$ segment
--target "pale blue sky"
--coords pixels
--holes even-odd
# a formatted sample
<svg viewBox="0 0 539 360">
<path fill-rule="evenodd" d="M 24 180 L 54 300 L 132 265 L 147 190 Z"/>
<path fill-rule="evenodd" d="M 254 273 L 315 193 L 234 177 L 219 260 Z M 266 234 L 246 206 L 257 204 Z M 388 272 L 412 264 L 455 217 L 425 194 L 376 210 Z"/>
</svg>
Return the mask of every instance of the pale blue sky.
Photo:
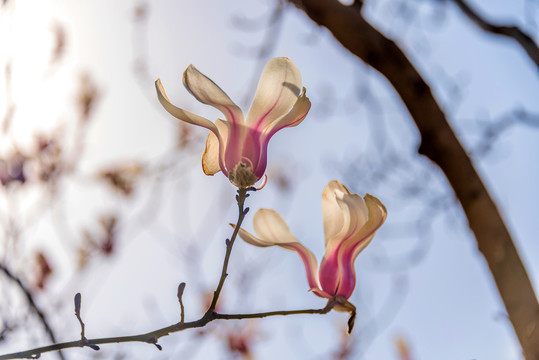
<svg viewBox="0 0 539 360">
<path fill-rule="evenodd" d="M 234 16 L 266 20 L 274 1 L 151 1 L 145 32 L 133 25 L 133 1 L 18 1 L 1 12 L 0 29 L 8 46 L 2 56 L 2 68 L 8 56 L 14 57 L 14 96 L 20 103 L 16 125 L 20 143 L 29 141 L 32 126 L 46 127 L 68 118 L 78 76 L 83 70 L 90 73 L 103 91 L 92 125 L 82 168 L 88 173 L 113 160 L 141 157 L 150 161 L 174 145 L 175 121 L 161 108 L 155 98 L 153 80 L 160 77 L 171 101 L 211 120 L 221 114 L 191 97 L 181 84 L 181 74 L 191 62 L 242 105 L 262 64 L 245 53 L 261 44 L 266 30 L 247 31 L 234 26 Z M 447 210 L 433 218 L 429 230 L 418 240 L 411 230 L 424 205 L 423 200 L 402 196 L 395 186 L 360 179 L 350 187 L 363 194 L 367 192 L 379 197 L 388 207 L 388 221 L 357 261 L 358 283 L 352 301 L 359 307 L 354 339 L 358 353 L 365 359 L 397 359 L 394 340 L 401 335 L 409 342 L 414 360 L 445 359 L 519 359 L 519 349 L 488 270 L 475 245 L 459 207 L 447 202 Z M 259 207 L 272 207 L 283 214 L 295 235 L 321 259 L 324 252 L 320 197 L 325 184 L 336 177 L 344 182 L 343 163 L 361 167 L 393 148 L 419 172 L 428 171 L 434 174 L 429 184 L 438 195 L 449 190 L 438 169 L 416 155 L 419 136 L 400 100 L 384 79 L 341 48 L 326 30 L 319 28 L 293 7 L 286 10 L 276 44 L 267 57 L 288 56 L 298 65 L 313 106 L 310 115 L 299 127 L 282 131 L 270 142 L 269 185 L 248 200 L 252 211 L 245 224 L 250 231 L 252 215 Z M 121 253 L 114 260 L 95 265 L 83 275 L 77 275 L 75 284 L 58 279 L 50 298 L 42 297 L 44 305 L 82 290 L 87 318 L 91 319 L 88 336 L 97 337 L 144 332 L 177 321 L 178 311 L 175 289 L 178 282 L 187 281 L 186 299 L 187 317 L 194 320 L 201 311 L 199 291 L 212 289 L 222 260 L 223 240 L 230 233 L 227 223 L 234 219 L 233 188 L 221 174 L 205 178 L 199 167 L 206 131 L 198 131 L 203 141 L 184 157 L 176 181 L 166 180 L 162 217 L 143 228 L 126 220 L 122 225 Z M 366 1 L 364 14 L 402 47 L 432 87 L 462 142 L 471 149 L 481 133 L 477 121 L 497 118 L 519 107 L 539 114 L 537 69 L 516 44 L 481 32 L 450 4 L 438 5 L 428 1 L 408 2 L 420 11 L 411 23 L 402 21 L 394 1 Z M 497 140 L 491 153 L 475 161 L 515 238 L 535 287 L 539 289 L 539 229 L 535 223 L 539 208 L 538 128 L 516 125 Z M 238 242 L 230 269 L 226 308 L 231 312 L 320 307 L 324 302 L 308 293 L 302 265 L 295 255 L 280 249 L 255 249 Z M 257 322 L 263 334 L 255 350 L 256 359 L 291 358 L 324 359 L 337 347 L 347 317 L 333 312 L 326 316 L 274 318 Z M 187 353 L 200 358 L 227 358 L 217 354 L 222 344 L 219 338 L 204 342 L 205 350 L 193 350 L 193 333 L 184 332 L 161 339 L 165 350 L 158 355 L 153 347 L 140 344 L 102 347 L 105 354 L 114 354 L 117 348 L 147 358 Z M 79 224 L 103 209 L 120 208 L 130 215 L 142 201 L 119 204 L 98 191 L 87 193 L 81 186 L 67 202 Z M 523 2 L 485 1 L 473 2 L 494 17 L 514 21 L 536 34 L 538 29 L 525 22 Z M 48 29 L 56 21 L 67 30 L 67 52 L 61 65 L 50 75 L 44 75 L 52 38 Z M 419 263 L 395 272 L 386 269 L 412 249 L 418 241 L 429 243 Z M 202 242 L 201 273 L 194 272 L 181 256 L 190 241 Z M 294 194 L 279 194 L 271 176 L 279 170 L 289 175 L 294 184 Z M 134 76 L 133 61 L 141 51 L 148 56 L 148 78 Z M 71 314 L 70 301 L 52 312 L 56 325 L 64 324 Z M 250 273 L 254 278 L 248 294 L 231 292 L 242 282 L 237 273 Z M 446 79 L 460 82 L 463 96 L 456 100 L 450 96 Z M 375 100 L 357 100 L 357 91 L 367 83 Z M 69 275 L 74 266 L 68 255 L 54 260 Z M 65 340 L 77 337 L 77 323 L 66 326 Z M 51 248 L 67 254 L 77 246 L 53 243 Z M 88 349 L 70 351 L 71 359 L 88 358 Z M 410 180 L 410 173 L 402 172 L 404 178 L 397 185 Z M 0 352 L 15 350 L 1 345 Z M 415 186 L 428 186 L 417 179 Z M 385 143 L 372 134 L 381 134 Z M 153 196 L 142 192 L 141 199 Z M 6 32 L 15 34 L 9 41 Z M 379 258 L 389 259 L 380 265 Z"/>
</svg>

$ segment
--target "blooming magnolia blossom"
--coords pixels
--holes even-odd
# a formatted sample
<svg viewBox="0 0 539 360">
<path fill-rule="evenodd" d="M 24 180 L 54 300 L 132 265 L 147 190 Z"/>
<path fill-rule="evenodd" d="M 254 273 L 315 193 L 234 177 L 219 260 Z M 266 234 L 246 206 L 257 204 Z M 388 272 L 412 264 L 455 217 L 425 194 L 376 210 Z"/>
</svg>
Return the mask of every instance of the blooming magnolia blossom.
<svg viewBox="0 0 539 360">
<path fill-rule="evenodd" d="M 267 150 L 268 142 L 275 133 L 283 128 L 296 126 L 305 118 L 310 108 L 311 104 L 305 93 L 305 87 L 300 95 L 301 77 L 299 70 L 292 61 L 286 58 L 274 58 L 268 62 L 263 70 L 252 105 L 246 117 L 238 106 L 210 79 L 198 71 L 193 65 L 189 65 L 183 75 L 183 82 L 188 91 L 200 102 L 213 106 L 224 114 L 226 120 L 217 119 L 214 123 L 207 119 L 175 106 L 169 101 L 159 79 L 155 82 L 159 101 L 168 112 L 180 120 L 210 129 L 202 161 L 204 173 L 211 176 L 221 170 L 235 186 L 242 188 L 253 186 L 264 174 L 267 162 Z"/>
<path fill-rule="evenodd" d="M 261 209 L 255 214 L 253 222 L 257 237 L 240 228 L 238 235 L 249 244 L 261 247 L 267 247 L 276 245 L 286 249 L 296 251 L 300 256 L 304 264 L 310 290 L 319 297 L 334 299 L 341 297 L 345 299 L 349 298 L 353 292 L 356 280 L 354 266 L 354 261 L 362 250 L 370 243 L 379 227 L 384 223 L 387 213 L 383 204 L 376 198 L 368 194 L 363 198 L 356 194 L 351 194 L 345 186 L 335 180 L 327 185 L 322 196 L 322 209 L 324 225 L 326 252 L 318 272 L 318 264 L 315 255 L 299 242 L 294 236 L 281 216 L 272 209 Z"/>
</svg>

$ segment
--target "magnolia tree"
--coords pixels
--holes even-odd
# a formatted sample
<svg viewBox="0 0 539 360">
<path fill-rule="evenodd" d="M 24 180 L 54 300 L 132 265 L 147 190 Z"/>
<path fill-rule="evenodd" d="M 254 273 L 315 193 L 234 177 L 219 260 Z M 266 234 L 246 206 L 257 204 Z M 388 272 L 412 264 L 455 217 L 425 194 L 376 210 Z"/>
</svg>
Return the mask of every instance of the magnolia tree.
<svg viewBox="0 0 539 360">
<path fill-rule="evenodd" d="M 137 100 L 122 100 L 117 88 L 126 89 L 134 84 L 102 86 L 89 72 L 80 77 L 75 99 L 77 119 L 50 131 L 35 130 L 29 145 L 16 139 L 16 123 L 32 108 L 16 88 L 21 71 L 16 58 L 2 58 L 6 84 L 0 171 L 3 188 L 4 247 L 0 249 L 0 276 L 8 280 L 0 284 L 0 345 L 5 342 L 0 359 L 79 356 L 134 357 L 135 351 L 115 352 L 117 343 L 144 343 L 165 358 L 194 355 L 184 349 L 176 353 L 164 341 L 188 337 L 195 352 L 204 336 L 211 333 L 224 340 L 230 355 L 253 359 L 253 343 L 265 337 L 263 324 L 278 316 L 285 323 L 332 312 L 347 334 L 332 330 L 320 336 L 335 349 L 330 356 L 341 359 L 362 355 L 380 331 L 360 317 L 369 312 L 368 303 L 358 295 L 357 258 L 380 230 L 375 245 L 392 224 L 389 238 L 407 238 L 403 230 L 395 230 L 395 213 L 410 223 L 416 217 L 420 247 L 407 258 L 405 267 L 424 259 L 429 238 L 443 236 L 430 230 L 438 213 L 452 211 L 458 220 L 450 225 L 452 237 L 466 237 L 457 229 L 469 226 L 497 290 L 496 296 L 526 360 L 539 359 L 539 309 L 533 287 L 517 249 L 495 203 L 474 165 L 512 125 L 538 126 L 528 92 L 517 87 L 510 91 L 521 94 L 523 108 L 481 129 L 478 145 L 466 150 L 447 121 L 458 115 L 458 106 L 446 99 L 438 77 L 425 78 L 429 70 L 418 70 L 428 56 L 418 50 L 420 60 L 410 60 L 411 44 L 405 34 L 408 26 L 421 28 L 413 18 L 432 21 L 423 9 L 428 6 L 437 26 L 442 14 L 458 11 L 460 21 L 470 21 L 484 32 L 513 41 L 536 72 L 539 61 L 539 51 L 533 37 L 517 26 L 491 24 L 464 1 L 412 2 L 387 1 L 395 11 L 386 16 L 375 4 L 359 1 L 347 4 L 334 0 L 277 1 L 263 27 L 267 32 L 256 56 L 258 85 L 244 95 L 253 100 L 247 114 L 212 80 L 190 64 L 183 74 L 183 85 L 199 103 L 178 97 L 165 72 L 180 73 L 178 68 L 168 64 L 150 72 L 148 59 L 163 36 L 148 37 L 149 4 L 136 5 L 134 13 L 135 45 L 146 44 L 126 78 L 134 78 L 155 113 L 174 124 L 177 133 L 173 148 L 156 157 L 112 163 L 87 173 L 84 160 L 97 107 L 107 97 L 132 120 L 152 118 L 139 113 Z M 144 301 L 130 293 L 165 278 L 159 267 L 146 264 L 137 272 L 130 268 L 126 277 L 137 283 L 130 288 L 119 281 L 102 291 L 102 286 L 113 274 L 96 272 L 91 263 L 101 259 L 121 261 L 118 248 L 127 249 L 121 240 L 149 231 L 151 225 L 161 238 L 175 239 L 164 252 L 180 259 L 179 267 L 165 272 L 177 272 L 172 299 L 180 314 L 176 317 L 148 311 L 162 326 L 146 326 L 136 331 L 131 318 L 101 334 L 93 330 L 100 317 L 84 315 L 93 295 L 125 299 L 120 308 Z M 324 230 L 325 254 L 319 258 L 309 249 L 318 246 L 308 238 L 313 224 L 310 210 L 302 203 L 299 232 L 290 230 L 294 209 L 283 217 L 273 208 L 280 189 L 285 191 L 287 207 L 295 200 L 286 190 L 307 178 L 318 178 L 312 163 L 304 166 L 288 163 L 279 171 L 279 162 L 269 157 L 270 141 L 280 129 L 298 127 L 292 137 L 317 120 L 323 131 L 303 142 L 291 140 L 283 146 L 288 157 L 299 156 L 324 146 L 355 154 L 364 144 L 364 156 L 338 159 L 330 154 L 327 186 L 309 192 L 310 199 L 322 197 L 320 228 Z M 359 85 L 353 101 L 337 97 L 351 74 L 334 68 L 343 63 L 311 56 L 298 67 L 291 59 L 301 58 L 299 50 L 277 35 L 287 26 L 309 30 L 316 35 L 292 31 L 305 44 L 322 43 L 323 54 L 332 57 L 331 48 L 348 62 L 366 64 L 360 74 L 377 81 L 373 86 Z M 334 118 L 338 102 L 356 120 L 355 105 L 362 104 L 376 123 L 368 136 L 351 125 L 331 142 L 332 130 L 325 118 Z M 419 141 L 411 145 L 412 153 L 423 155 L 439 168 L 406 157 L 402 139 L 413 137 L 397 125 L 380 136 L 384 114 L 393 113 L 391 104 L 398 103 L 400 116 L 416 124 Z M 307 279 L 294 284 L 294 275 L 275 271 L 272 263 L 259 260 L 274 253 L 283 258 L 291 253 L 263 249 L 274 246 L 298 253 Z M 52 28 L 53 48 L 44 78 L 58 76 L 69 42 L 69 32 L 57 24 Z M 195 45 L 178 47 L 190 56 L 202 53 L 205 64 L 189 59 L 213 78 L 229 69 L 221 57 L 200 50 L 201 31 Z M 73 232 L 70 220 L 74 215 L 63 205 L 74 197 L 73 186 L 85 187 L 86 198 L 76 199 L 93 225 Z M 50 248 L 26 244 L 34 231 L 43 237 L 52 238 L 37 221 L 51 212 L 44 222 L 52 226 L 62 245 L 56 247 L 56 260 Z M 226 209 L 232 206 L 237 217 L 226 240 L 200 208 L 205 203 L 226 226 Z M 78 269 L 62 290 L 49 290 L 53 277 L 75 263 Z M 303 291 L 294 304 L 324 300 L 324 307 L 290 307 L 285 298 L 297 286 Z M 204 235 L 187 235 L 187 226 L 176 219 L 191 217 L 201 220 Z M 396 339 L 397 356 L 403 360 L 413 359 L 405 338 Z M 163 222 L 164 198 L 172 199 L 174 218 L 171 228 Z M 92 214 L 92 206 L 103 199 L 111 200 L 114 210 Z M 75 310 L 70 320 L 80 327 L 80 336 L 67 329 L 66 308 Z M 399 267 L 402 263 L 377 250 L 385 268 Z M 324 71 L 333 83 L 313 91 L 314 75 L 324 78 Z M 236 25 L 244 30 L 256 29 L 259 22 L 236 18 Z M 217 197 L 212 191 L 221 187 L 235 188 L 236 196 Z M 1 9 L 16 20 L 16 1 L 4 2 Z M 136 143 L 136 147 L 147 150 L 152 134 L 149 130 Z M 261 258 L 235 263 L 242 251 L 251 251 Z M 189 161 L 193 153 L 205 146 L 201 164 Z M 401 207 L 392 199 L 400 187 L 406 195 Z M 165 10 L 158 13 L 155 28 L 160 28 L 169 14 Z M 400 300 L 400 279 L 387 298 Z M 353 193 L 373 192 L 383 200 L 392 215 L 386 226 L 387 208 L 377 197 Z M 123 125 L 121 137 L 136 131 L 136 125 Z M 204 272 L 217 269 L 208 285 L 203 285 Z M 108 187 L 113 193 L 95 195 L 93 187 Z M 147 257 L 158 253 L 157 241 L 145 250 Z M 274 307 L 254 312 L 267 304 L 261 299 L 276 299 Z M 195 173 L 196 184 L 183 184 L 187 173 Z M 159 298 L 147 307 L 156 310 L 168 299 Z M 234 74 L 235 83 L 248 83 L 248 76 Z M 293 13 L 296 24 L 285 24 L 285 15 Z M 354 138 L 352 152 L 345 148 L 345 139 Z M 411 208 L 419 202 L 426 203 L 423 213 Z M 398 305 L 393 304 L 379 312 L 392 314 Z M 25 342 L 17 343 L 18 334 L 30 334 Z M 223 172 L 206 183 L 200 170 L 208 176 Z M 44 109 L 53 108 L 52 90 Z M 48 290 L 55 298 L 43 306 Z M 383 98 L 382 82 L 392 96 Z M 205 115 L 216 109 L 222 119 Z M 182 183 L 173 189 L 166 186 L 167 181 Z M 76 258 L 69 266 L 57 259 Z M 175 37 L 167 32 L 166 49 Z M 142 197 L 141 211 L 131 211 Z M 180 188 L 183 195 L 175 199 L 171 194 Z M 238 250 L 237 237 L 248 245 Z M 237 296 L 237 305 L 222 303 Z M 257 298 L 253 294 L 251 283 L 258 285 Z M 178 13 L 186 23 L 193 16 Z M 188 29 L 196 34 L 197 19 Z M 38 334 L 43 327 L 48 344 Z M 419 42 L 433 35 L 426 30 Z M 113 73 L 127 69 L 123 62 Z M 188 299 L 194 292 L 199 295 L 194 302 Z M 460 344 L 450 343 L 444 346 L 457 349 Z M 252 203 L 257 209 L 250 222 Z M 83 292 L 72 290 L 88 284 Z M 526 1 L 529 10 L 538 6 Z M 436 340 L 452 335 L 440 333 Z M 320 36 L 319 27 L 328 30 Z M 346 74 L 337 80 L 330 76 Z M 287 343 L 300 343 L 295 337 Z M 240 46 L 232 52 L 242 54 Z"/>
<path fill-rule="evenodd" d="M 375 197 L 368 195 L 363 198 L 356 194 L 351 194 L 345 186 L 335 180 L 328 184 L 322 195 L 326 252 L 321 262 L 319 271 L 316 256 L 295 238 L 280 215 L 271 209 L 259 209 L 253 219 L 257 237 L 240 228 L 249 210 L 245 205 L 250 192 L 262 190 L 266 182 L 267 147 L 271 138 L 278 130 L 300 124 L 307 115 L 311 105 L 304 88 L 300 95 L 301 81 L 300 72 L 294 63 L 286 58 L 276 58 L 269 61 L 263 71 L 251 108 L 246 117 L 238 106 L 210 79 L 201 73 L 192 65 L 188 67 L 183 76 L 185 88 L 201 102 L 215 107 L 224 114 L 226 121 L 219 119 L 214 123 L 207 119 L 175 106 L 169 101 L 159 79 L 156 84 L 159 101 L 168 112 L 180 120 L 207 128 L 211 131 L 207 139 L 202 161 L 204 173 L 211 176 L 220 171 L 238 188 L 237 193 L 238 218 L 231 237 L 225 241 L 226 249 L 220 278 L 207 310 L 199 320 L 185 321 L 185 311 L 182 299 L 187 283 L 179 283 L 177 295 L 181 310 L 181 320 L 169 326 L 139 335 L 89 339 L 85 335 L 85 326 L 81 316 L 81 293 L 76 294 L 74 301 L 75 314 L 81 325 L 81 340 L 57 344 L 0 356 L 0 359 L 40 357 L 42 353 L 74 347 L 89 347 L 98 351 L 100 344 L 128 342 L 143 342 L 153 344 L 160 349 L 159 338 L 182 330 L 201 327 L 216 319 L 249 319 L 283 315 L 308 314 L 325 314 L 332 310 L 349 312 L 348 331 L 352 331 L 356 314 L 356 307 L 348 301 L 353 292 L 356 281 L 354 263 L 359 254 L 369 243 L 385 220 L 387 213 L 383 204 Z M 322 309 L 282 310 L 259 313 L 237 314 L 224 314 L 215 310 L 228 273 L 228 263 L 238 234 L 245 242 L 259 247 L 278 246 L 298 252 L 304 264 L 309 288 L 314 294 L 328 300 L 327 305 Z M 258 188 L 254 185 L 264 176 L 263 182 Z"/>
</svg>

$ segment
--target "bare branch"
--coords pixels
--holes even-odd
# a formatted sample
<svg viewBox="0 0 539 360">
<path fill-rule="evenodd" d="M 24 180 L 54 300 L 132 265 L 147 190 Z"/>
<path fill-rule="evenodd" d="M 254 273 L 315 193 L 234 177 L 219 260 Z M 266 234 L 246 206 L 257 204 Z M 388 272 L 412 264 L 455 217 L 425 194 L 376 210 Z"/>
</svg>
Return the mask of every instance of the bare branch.
<svg viewBox="0 0 539 360">
<path fill-rule="evenodd" d="M 177 292 L 177 296 L 180 306 L 181 313 L 181 317 L 180 324 L 183 324 L 184 322 L 184 306 L 182 298 L 183 297 L 183 293 L 185 289 L 186 284 L 183 282 L 179 284 Z"/>
<path fill-rule="evenodd" d="M 214 294 L 212 301 L 205 315 L 205 316 L 211 313 L 215 310 L 216 306 L 226 278 L 228 275 L 227 273 L 228 265 L 232 249 L 240 227 L 246 214 L 249 212 L 249 208 L 244 209 L 244 205 L 245 199 L 249 196 L 247 192 L 253 189 L 240 188 L 236 197 L 237 204 L 238 204 L 239 215 L 237 223 L 234 229 L 232 237 L 230 239 L 226 239 L 226 252 L 219 282 Z"/>
<path fill-rule="evenodd" d="M 53 343 L 57 342 L 53 331 L 48 322 L 44 314 L 36 304 L 30 291 L 17 276 L 12 273 L 4 264 L 0 263 L 0 270 L 17 285 L 24 294 L 26 298 L 29 305 L 36 314 L 41 322 L 48 336 Z M 61 360 L 65 359 L 61 351 L 57 354 Z"/>
<path fill-rule="evenodd" d="M 486 155 L 494 146 L 496 141 L 509 129 L 516 125 L 526 125 L 530 127 L 534 127 L 539 128 L 539 115 L 531 113 L 523 109 L 519 108 L 507 113 L 496 119 L 487 119 L 486 124 L 482 130 L 482 134 L 480 139 L 476 145 L 469 152 L 474 158 Z"/>
<path fill-rule="evenodd" d="M 81 326 L 81 338 L 79 342 L 79 346 L 82 347 L 87 346 L 97 351 L 100 350 L 99 346 L 98 346 L 94 344 L 90 344 L 85 336 L 85 325 L 81 318 L 80 314 L 81 304 L 81 294 L 77 293 L 74 298 L 75 314 Z"/>
<path fill-rule="evenodd" d="M 478 247 L 488 264 L 526 359 L 531 360 L 539 359 L 539 305 L 528 275 L 507 228 L 495 204 L 484 185 L 471 160 L 454 133 L 428 85 L 400 48 L 391 40 L 387 38 L 365 20 L 360 13 L 336 0 L 289 0 L 298 8 L 302 10 L 316 23 L 329 29 L 335 38 L 349 51 L 381 73 L 393 86 L 405 104 L 421 135 L 421 144 L 417 152 L 426 156 L 439 166 L 447 178 L 468 219 L 469 225 L 476 238 Z"/>
<path fill-rule="evenodd" d="M 157 342 L 159 338 L 170 334 L 192 328 L 197 328 L 202 327 L 214 320 L 221 319 L 233 320 L 261 318 L 273 316 L 282 316 L 302 314 L 326 314 L 339 304 L 334 299 L 330 299 L 325 307 L 320 309 L 290 310 L 277 311 L 247 314 L 220 314 L 213 312 L 205 315 L 198 320 L 192 322 L 178 323 L 144 334 L 129 336 L 114 337 L 93 339 L 87 339 L 85 346 L 95 347 L 99 344 L 121 343 L 132 342 L 139 342 L 153 344 L 161 351 L 161 348 Z M 71 341 L 33 349 L 12 354 L 0 355 L 0 360 L 32 358 L 37 358 L 43 353 L 70 348 L 81 347 L 80 341 Z"/>
<path fill-rule="evenodd" d="M 262 318 L 274 316 L 283 316 L 305 314 L 325 314 L 331 311 L 335 307 L 336 303 L 330 300 L 324 308 L 318 309 L 291 310 L 274 311 L 268 312 L 245 314 L 228 314 L 214 313 L 213 317 L 216 319 L 234 320 L 249 319 Z"/>
<path fill-rule="evenodd" d="M 186 283 L 179 283 L 177 295 L 181 308 L 181 320 L 177 323 L 148 333 L 129 336 L 89 339 L 85 338 L 85 326 L 80 316 L 81 302 L 81 296 L 79 292 L 74 297 L 75 314 L 81 325 L 81 339 L 77 341 L 65 342 L 10 354 L 0 355 L 0 360 L 28 358 L 39 358 L 42 353 L 77 347 L 90 347 L 95 350 L 99 350 L 99 344 L 134 342 L 140 342 L 154 344 L 159 350 L 163 349 L 158 343 L 159 338 L 177 332 L 192 328 L 202 327 L 214 320 L 221 319 L 247 319 L 303 314 L 325 314 L 336 308 L 350 313 L 349 332 L 352 329 L 355 317 L 355 307 L 345 299 L 341 297 L 330 299 L 325 307 L 320 309 L 288 310 L 246 314 L 218 314 L 215 309 L 227 275 L 228 265 L 233 246 L 244 218 L 250 208 L 244 208 L 244 203 L 249 191 L 256 191 L 256 188 L 240 188 L 236 197 L 239 212 L 238 219 L 231 238 L 226 240 L 226 251 L 220 278 L 211 303 L 207 311 L 200 319 L 190 322 L 184 322 L 184 308 L 182 298 Z"/>
<path fill-rule="evenodd" d="M 533 39 L 533 38 L 516 26 L 499 25 L 495 25 L 489 22 L 482 17 L 463 0 L 453 0 L 465 15 L 473 22 L 483 30 L 491 33 L 508 37 L 518 42 L 520 45 L 526 52 L 530 58 L 536 65 L 539 69 L 539 48 Z"/>
</svg>

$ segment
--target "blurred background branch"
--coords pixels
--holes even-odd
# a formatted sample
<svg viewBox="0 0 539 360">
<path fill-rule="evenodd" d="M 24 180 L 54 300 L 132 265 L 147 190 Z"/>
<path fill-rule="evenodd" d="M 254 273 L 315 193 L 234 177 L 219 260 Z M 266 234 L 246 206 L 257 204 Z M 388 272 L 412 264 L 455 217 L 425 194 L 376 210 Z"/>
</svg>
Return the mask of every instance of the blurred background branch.
<svg viewBox="0 0 539 360">
<path fill-rule="evenodd" d="M 0 269 L 4 274 L 7 277 L 15 283 L 19 289 L 23 292 L 25 296 L 29 306 L 38 317 L 46 332 L 49 338 L 52 343 L 57 343 L 56 337 L 43 311 L 37 306 L 29 289 L 23 284 L 22 280 L 13 274 L 4 264 L 0 263 Z M 61 350 L 57 353 L 59 358 L 63 360 L 65 358 Z"/>
<path fill-rule="evenodd" d="M 539 69 L 539 48 L 532 37 L 518 27 L 513 25 L 510 26 L 506 25 L 496 25 L 488 21 L 475 10 L 464 0 L 453 0 L 456 4 L 467 17 L 478 26 L 485 31 L 493 34 L 500 35 L 513 39 L 522 47 L 529 57 Z"/>
<path fill-rule="evenodd" d="M 171 84 L 170 96 L 181 106 L 214 120 L 221 115 L 192 100 L 181 86 L 181 72 L 191 63 L 224 87 L 228 94 L 248 106 L 261 67 L 270 57 L 289 56 L 298 66 L 313 106 L 306 122 L 271 141 L 268 187 L 252 198 L 252 208 L 271 207 L 283 214 L 300 240 L 313 249 L 323 246 L 318 193 L 328 180 L 339 179 L 356 193 L 372 193 L 388 205 L 389 221 L 357 262 L 357 290 L 350 299 L 359 308 L 355 331 L 347 336 L 344 315 L 334 312 L 324 317 L 300 316 L 212 323 L 203 328 L 160 340 L 167 351 L 157 352 L 153 346 L 117 345 L 96 353 L 87 349 L 69 352 L 69 359 L 181 358 L 268 359 L 278 358 L 361 359 L 439 358 L 441 348 L 451 358 L 481 357 L 495 360 L 520 359 L 520 348 L 511 324 L 454 191 L 438 167 L 417 152 L 421 140 L 428 151 L 428 141 L 450 143 L 455 137 L 430 133 L 421 138 L 411 118 L 424 120 L 425 127 L 446 120 L 472 161 L 509 227 L 530 278 L 537 288 L 537 205 L 539 169 L 533 156 L 538 150 L 537 65 L 512 41 L 480 29 L 451 1 L 398 0 L 340 1 L 342 10 L 317 13 L 358 41 L 359 58 L 336 41 L 331 33 L 283 0 L 222 2 L 213 0 L 162 2 L 120 0 L 113 3 L 101 0 L 76 3 L 64 0 L 4 1 L 0 7 L 0 120 L 0 262 L 21 280 L 60 341 L 77 332 L 77 321 L 65 321 L 74 292 L 84 292 L 89 334 L 105 336 L 163 326 L 177 320 L 176 288 L 183 279 L 190 282 L 182 300 L 192 317 L 202 314 L 212 302 L 216 269 L 234 209 L 230 201 L 232 188 L 222 176 L 204 177 L 199 168 L 207 132 L 170 120 L 156 102 L 153 81 L 159 76 Z M 238 309 L 251 313 L 274 308 L 320 308 L 308 294 L 300 262 L 277 251 L 259 252 L 237 243 L 237 255 L 231 258 L 230 273 L 215 311 L 225 314 Z M 0 352 L 5 353 L 52 341 L 16 283 L 0 274 Z M 476 1 L 468 5 L 492 26 L 515 27 L 536 40 L 539 6 L 537 0 Z M 452 149 L 430 151 L 439 157 L 452 157 Z M 509 288 L 519 301 L 521 289 Z"/>
<path fill-rule="evenodd" d="M 316 23 L 327 28 L 342 45 L 360 59 L 384 75 L 393 86 L 406 106 L 421 135 L 421 143 L 417 152 L 426 156 L 439 166 L 447 178 L 468 219 L 468 223 L 476 238 L 478 247 L 487 262 L 506 308 L 510 320 L 521 344 L 526 359 L 539 359 L 539 305 L 530 280 L 507 228 L 495 204 L 474 167 L 470 158 L 456 137 L 439 105 L 427 84 L 397 44 L 384 36 L 377 29 L 370 25 L 354 7 L 344 5 L 336 0 L 290 0 L 298 9 L 302 10 Z"/>
</svg>

